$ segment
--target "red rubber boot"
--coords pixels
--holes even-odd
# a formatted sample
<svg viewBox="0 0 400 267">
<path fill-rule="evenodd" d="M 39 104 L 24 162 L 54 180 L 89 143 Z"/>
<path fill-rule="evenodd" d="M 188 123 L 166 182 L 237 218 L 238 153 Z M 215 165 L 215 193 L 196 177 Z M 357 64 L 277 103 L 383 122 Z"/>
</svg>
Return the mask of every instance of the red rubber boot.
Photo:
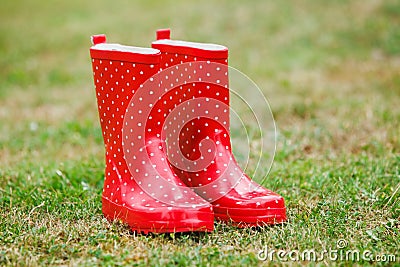
<svg viewBox="0 0 400 267">
<path fill-rule="evenodd" d="M 162 148 L 158 123 L 163 123 L 164 117 L 160 110 L 152 111 L 153 104 L 159 99 L 153 97 L 159 90 L 156 74 L 159 70 L 160 51 L 155 49 L 133 47 L 107 43 L 105 35 L 92 36 L 93 45 L 90 49 L 99 114 L 106 154 L 106 164 L 104 186 L 102 197 L 102 210 L 106 218 L 110 220 L 118 219 L 126 223 L 135 231 L 147 233 L 198 231 L 213 231 L 213 218 L 212 206 L 185 186 L 171 169 L 165 159 L 165 154 Z M 161 104 L 154 104 L 155 108 Z"/>
<path fill-rule="evenodd" d="M 179 134 L 171 133 L 165 137 L 173 137 L 172 142 L 168 142 L 168 158 L 173 168 L 180 178 L 198 194 L 208 201 L 212 203 L 216 219 L 222 221 L 230 221 L 239 226 L 260 226 L 266 224 L 283 223 L 286 219 L 286 210 L 283 197 L 259 185 L 250 179 L 241 169 L 235 160 L 231 150 L 229 131 L 229 84 L 227 62 L 228 50 L 225 46 L 170 40 L 169 29 L 157 30 L 157 41 L 152 43 L 152 47 L 161 50 L 161 67 L 184 71 L 186 83 L 176 88 L 174 93 L 163 98 L 171 101 L 164 102 L 165 106 L 177 122 L 182 118 L 183 129 Z M 174 141 L 175 138 L 180 140 L 177 145 Z"/>
</svg>

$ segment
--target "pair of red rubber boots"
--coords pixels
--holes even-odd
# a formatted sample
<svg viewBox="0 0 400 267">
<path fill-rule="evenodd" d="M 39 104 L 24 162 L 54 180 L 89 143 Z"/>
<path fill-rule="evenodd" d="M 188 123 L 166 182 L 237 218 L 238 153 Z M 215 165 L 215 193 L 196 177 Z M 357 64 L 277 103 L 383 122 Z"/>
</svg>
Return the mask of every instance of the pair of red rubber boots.
<svg viewBox="0 0 400 267">
<path fill-rule="evenodd" d="M 107 43 L 105 35 L 92 36 L 93 45 L 90 49 L 99 115 L 106 152 L 106 164 L 102 202 L 104 216 L 110 220 L 119 220 L 129 225 L 132 230 L 147 233 L 202 231 L 213 231 L 214 219 L 235 224 L 240 227 L 257 226 L 280 223 L 286 220 L 286 211 L 283 198 L 277 194 L 260 186 L 249 178 L 240 168 L 236 162 L 231 151 L 229 128 L 229 83 L 227 62 L 229 49 L 220 45 L 170 40 L 170 29 L 157 30 L 157 40 L 152 43 L 152 48 L 143 48 Z"/>
</svg>

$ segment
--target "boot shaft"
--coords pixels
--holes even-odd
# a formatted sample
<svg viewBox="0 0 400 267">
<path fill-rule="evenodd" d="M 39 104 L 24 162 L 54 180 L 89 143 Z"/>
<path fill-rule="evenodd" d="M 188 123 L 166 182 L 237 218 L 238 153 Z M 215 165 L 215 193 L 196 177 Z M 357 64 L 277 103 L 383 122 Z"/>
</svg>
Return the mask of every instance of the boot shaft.
<svg viewBox="0 0 400 267">
<path fill-rule="evenodd" d="M 120 149 L 120 145 L 122 125 L 126 109 L 131 99 L 141 84 L 158 72 L 160 59 L 160 52 L 156 49 L 125 46 L 117 44 L 107 43 L 104 35 L 100 35 L 93 38 L 94 45 L 90 49 L 98 108 L 99 115 L 106 151 L 113 150 L 113 146 Z"/>
<path fill-rule="evenodd" d="M 152 43 L 152 47 L 161 50 L 161 56 L 160 66 L 164 69 L 177 65 L 192 62 L 195 68 L 207 69 L 206 77 L 201 77 L 200 71 L 193 70 L 193 75 L 198 76 L 196 80 L 201 81 L 195 83 L 183 85 L 170 91 L 168 95 L 164 96 L 167 100 L 170 95 L 179 94 L 179 100 L 174 103 L 167 103 L 166 109 L 169 113 L 178 105 L 195 99 L 201 101 L 196 106 L 194 112 L 199 114 L 198 118 L 188 121 L 179 136 L 179 147 L 172 148 L 168 151 L 174 151 L 180 149 L 184 157 L 192 161 L 201 160 L 205 160 L 201 152 L 202 149 L 207 153 L 214 153 L 214 158 L 224 156 L 228 159 L 225 154 L 231 149 L 229 135 L 229 97 L 228 60 L 228 49 L 224 46 L 212 44 L 205 44 L 172 40 L 169 39 L 169 32 L 165 30 L 157 31 L 157 36 L 158 40 Z M 184 166 L 178 162 L 172 162 L 181 179 L 185 181 L 188 185 L 195 187 L 202 186 L 207 183 L 218 178 L 219 174 L 223 173 L 227 166 L 228 162 L 222 163 L 220 159 L 221 166 L 213 164 L 214 160 L 211 160 L 211 164 L 207 168 L 194 172 L 196 166 L 188 165 Z M 205 172 L 209 173 L 211 172 L 216 173 L 212 178 L 205 181 L 196 181 L 192 176 L 204 176 Z M 215 151 L 212 147 L 202 148 L 202 146 L 202 141 L 207 139 L 218 145 Z M 210 111 L 217 110 L 218 115 L 213 117 L 203 116 L 203 110 Z M 200 82 L 211 79 L 211 82 Z"/>
</svg>

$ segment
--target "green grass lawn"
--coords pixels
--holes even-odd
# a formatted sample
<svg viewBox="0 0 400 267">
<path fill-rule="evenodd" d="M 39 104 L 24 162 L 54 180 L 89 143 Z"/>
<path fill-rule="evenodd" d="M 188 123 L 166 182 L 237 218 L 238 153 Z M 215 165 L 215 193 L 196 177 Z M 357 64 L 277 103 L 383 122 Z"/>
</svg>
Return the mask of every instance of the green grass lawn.
<svg viewBox="0 0 400 267">
<path fill-rule="evenodd" d="M 261 249 L 292 251 L 312 249 L 319 251 L 336 249 L 339 238 L 348 241 L 345 249 L 369 251 L 374 255 L 395 255 L 400 265 L 400 37 L 400 4 L 397 0 L 379 1 L 232 1 L 224 0 L 203 4 L 199 1 L 59 1 L 15 0 L 2 3 L 0 9 L 0 265 L 34 266 L 38 265 L 109 266 L 133 265 L 146 266 L 245 266 L 279 264 L 279 260 L 262 262 L 256 257 Z M 126 225 L 108 223 L 101 214 L 101 196 L 104 162 L 104 151 L 97 111 L 89 54 L 90 34 L 106 33 L 110 41 L 139 46 L 150 46 L 156 28 L 171 27 L 173 38 L 224 44 L 230 48 L 230 65 L 242 71 L 255 81 L 269 99 L 278 129 L 277 151 L 269 178 L 264 185 L 284 196 L 288 211 L 288 222 L 282 225 L 257 229 L 238 229 L 232 226 L 216 223 L 216 230 L 209 234 L 184 234 L 140 235 L 130 232 Z M 366 265 L 377 263 L 370 261 L 332 261 L 326 258 L 320 265 Z M 310 262 L 302 261 L 293 264 L 306 264 Z"/>
</svg>

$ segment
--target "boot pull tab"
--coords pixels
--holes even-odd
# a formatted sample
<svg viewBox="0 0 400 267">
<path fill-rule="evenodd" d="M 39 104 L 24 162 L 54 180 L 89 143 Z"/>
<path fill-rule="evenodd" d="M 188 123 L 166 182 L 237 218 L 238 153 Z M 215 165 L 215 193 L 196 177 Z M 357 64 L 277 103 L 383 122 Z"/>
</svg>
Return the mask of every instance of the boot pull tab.
<svg viewBox="0 0 400 267">
<path fill-rule="evenodd" d="M 160 29 L 156 31 L 156 39 L 159 40 L 166 39 L 170 39 L 170 29 L 168 28 L 166 29 Z"/>
<path fill-rule="evenodd" d="M 101 43 L 105 43 L 106 41 L 106 35 L 104 34 L 98 34 L 100 35 L 95 35 L 91 36 L 91 41 L 93 45 L 96 45 Z"/>
</svg>

